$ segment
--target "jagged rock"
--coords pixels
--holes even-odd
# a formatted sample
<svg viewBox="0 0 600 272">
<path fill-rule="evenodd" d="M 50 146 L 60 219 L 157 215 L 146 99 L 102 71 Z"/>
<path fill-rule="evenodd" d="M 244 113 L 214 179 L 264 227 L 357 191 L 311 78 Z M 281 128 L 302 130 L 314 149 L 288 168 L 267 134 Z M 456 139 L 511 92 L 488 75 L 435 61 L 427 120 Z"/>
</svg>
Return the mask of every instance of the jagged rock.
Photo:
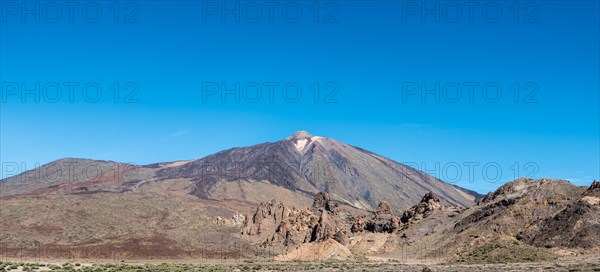
<svg viewBox="0 0 600 272">
<path fill-rule="evenodd" d="M 373 216 L 369 219 L 362 218 L 355 218 L 351 228 L 351 231 L 354 233 L 366 231 L 378 233 L 393 233 L 401 229 L 400 219 L 392 213 L 391 206 L 386 202 L 380 202 L 376 211 L 373 212 Z"/>
<path fill-rule="evenodd" d="M 420 203 L 410 208 L 404 212 L 401 218 L 401 222 L 405 224 L 409 224 L 420 220 L 428 217 L 433 212 L 442 208 L 440 201 L 437 196 L 432 192 L 428 192 L 422 199 Z"/>
<path fill-rule="evenodd" d="M 441 206 L 440 201 L 436 194 L 433 192 L 429 192 L 422 198 L 421 202 L 432 203 L 437 204 Z"/>
<path fill-rule="evenodd" d="M 482 199 L 480 199 L 482 200 L 475 205 L 480 205 L 484 203 L 490 202 L 491 201 L 495 198 L 495 194 L 492 192 L 487 193 Z"/>
<path fill-rule="evenodd" d="M 330 217 L 329 212 L 325 211 L 321 214 L 318 225 L 313 229 L 310 242 L 315 242 L 324 241 L 331 238 L 335 235 L 336 230 L 336 226 L 334 221 Z"/>
<path fill-rule="evenodd" d="M 363 232 L 366 228 L 366 219 L 361 217 L 359 218 L 355 218 L 351 228 L 351 232 L 354 233 Z"/>
<path fill-rule="evenodd" d="M 256 211 L 253 216 L 247 216 L 245 220 L 244 226 L 242 228 L 242 234 L 251 235 L 258 235 L 264 232 L 262 231 L 270 228 L 274 228 L 279 225 L 290 214 L 290 210 L 283 205 L 283 203 L 273 200 L 266 203 L 260 203 Z"/>
<path fill-rule="evenodd" d="M 394 233 L 400 229 L 400 220 L 397 216 L 386 214 L 388 215 L 379 215 L 370 220 L 366 224 L 366 230 L 371 232 L 378 233 Z"/>
<path fill-rule="evenodd" d="M 600 197 L 600 182 L 598 181 L 593 181 L 591 185 L 586 191 L 584 194 L 586 196 L 596 196 Z"/>
<path fill-rule="evenodd" d="M 278 227 L 270 240 L 271 244 L 276 243 L 281 243 L 286 246 L 293 245 L 297 245 L 311 241 L 313 231 L 319 223 L 319 218 L 309 210 L 298 210 L 291 213 Z"/>
<path fill-rule="evenodd" d="M 335 212 L 335 206 L 332 201 L 330 196 L 324 192 L 320 192 L 316 194 L 314 198 L 312 207 L 318 210 L 319 209 L 323 209 L 330 212 Z"/>
<path fill-rule="evenodd" d="M 336 213 L 336 207 L 333 203 L 330 196 L 324 192 L 320 192 L 315 195 L 312 207 L 318 211 L 315 212 L 320 212 L 318 223 L 315 225 L 313 225 L 315 221 L 314 216 L 309 224 L 309 228 L 313 228 L 312 229 L 311 237 L 309 242 L 319 242 L 327 240 L 333 238 L 336 233 L 338 229 L 338 223 L 335 217 Z"/>
<path fill-rule="evenodd" d="M 256 213 L 252 216 L 252 220 L 247 219 L 242 230 L 242 234 L 251 235 L 259 235 L 263 233 L 273 233 L 266 243 L 273 244 L 282 244 L 286 246 L 312 242 L 319 242 L 334 238 L 337 234 L 338 239 L 344 241 L 342 234 L 338 234 L 342 228 L 342 225 L 336 217 L 336 207 L 332 202 L 330 196 L 322 192 L 315 195 L 314 201 L 311 209 L 291 210 L 276 201 L 272 201 L 268 203 L 261 203 L 258 207 Z"/>
<path fill-rule="evenodd" d="M 384 201 L 380 202 L 376 211 L 375 212 L 376 215 L 382 215 L 386 214 L 391 215 L 392 213 L 391 207 L 390 204 Z"/>
</svg>

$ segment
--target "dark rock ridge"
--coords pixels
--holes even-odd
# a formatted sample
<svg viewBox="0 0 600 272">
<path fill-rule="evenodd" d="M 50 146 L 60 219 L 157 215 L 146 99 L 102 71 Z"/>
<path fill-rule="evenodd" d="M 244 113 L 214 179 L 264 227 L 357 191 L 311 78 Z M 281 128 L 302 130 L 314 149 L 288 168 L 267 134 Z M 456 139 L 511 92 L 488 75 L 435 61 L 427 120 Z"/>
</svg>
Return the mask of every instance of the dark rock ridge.
<svg viewBox="0 0 600 272">
<path fill-rule="evenodd" d="M 577 186 L 567 181 L 543 178 L 538 180 L 528 179 L 520 179 L 507 183 L 485 197 L 475 206 L 466 211 L 459 219 L 447 235 L 456 238 L 447 247 L 456 247 L 455 241 L 459 240 L 466 244 L 474 242 L 474 239 L 485 239 L 489 241 L 507 237 L 518 240 L 535 247 L 554 248 L 566 248 L 572 250 L 586 250 L 600 248 L 600 186 L 599 182 L 594 182 L 588 187 Z"/>
<path fill-rule="evenodd" d="M 588 188 L 584 194 L 587 196 L 600 196 L 600 182 L 598 181 L 593 181 L 590 187 Z"/>
<path fill-rule="evenodd" d="M 587 249 L 600 246 L 600 183 L 595 181 L 575 202 L 569 204 L 562 210 L 555 215 L 544 219 L 533 227 L 527 230 L 521 237 L 525 242 L 535 246 L 542 247 L 584 248 Z"/>
<path fill-rule="evenodd" d="M 585 189 L 572 184 L 567 181 L 562 180 L 542 179 L 536 180 L 523 178 L 510 182 L 500 187 L 494 192 L 489 194 L 481 200 L 468 216 L 465 217 L 455 224 L 454 231 L 461 232 L 473 227 L 482 228 L 496 235 L 503 235 L 516 237 L 543 219 L 554 215 L 581 196 Z"/>
</svg>

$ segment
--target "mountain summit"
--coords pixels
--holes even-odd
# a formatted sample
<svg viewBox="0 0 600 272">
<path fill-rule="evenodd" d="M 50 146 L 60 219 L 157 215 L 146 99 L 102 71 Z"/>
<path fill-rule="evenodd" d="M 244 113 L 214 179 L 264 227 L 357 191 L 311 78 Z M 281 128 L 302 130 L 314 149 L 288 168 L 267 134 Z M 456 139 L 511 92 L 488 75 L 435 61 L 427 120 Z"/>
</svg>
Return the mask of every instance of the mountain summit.
<svg viewBox="0 0 600 272">
<path fill-rule="evenodd" d="M 302 131 L 298 131 L 286 138 L 286 140 L 288 140 L 293 141 L 307 139 L 305 140 L 312 138 L 313 136 L 309 133 L 307 131 L 301 130 Z"/>
<path fill-rule="evenodd" d="M 244 191 L 238 188 L 247 188 L 259 186 L 265 191 L 264 184 L 273 185 L 278 189 L 283 188 L 310 198 L 321 191 L 330 193 L 335 200 L 362 209 L 374 209 L 379 201 L 385 200 L 398 210 L 406 209 L 420 200 L 423 195 L 431 191 L 437 194 L 443 203 L 468 207 L 474 204 L 479 195 L 444 182 L 425 173 L 368 151 L 326 137 L 314 136 L 305 131 L 298 131 L 283 140 L 227 150 L 175 167 L 166 168 L 157 172 L 157 179 L 171 179 L 180 178 L 191 179 L 195 182 L 191 192 L 202 198 L 212 199 L 227 193 L 227 198 L 244 198 Z"/>
<path fill-rule="evenodd" d="M 304 154 L 304 151 L 306 147 L 310 145 L 313 141 L 318 139 L 322 137 L 315 137 L 306 131 L 297 131 L 297 132 L 291 135 L 284 140 L 291 141 L 301 154 Z"/>
</svg>

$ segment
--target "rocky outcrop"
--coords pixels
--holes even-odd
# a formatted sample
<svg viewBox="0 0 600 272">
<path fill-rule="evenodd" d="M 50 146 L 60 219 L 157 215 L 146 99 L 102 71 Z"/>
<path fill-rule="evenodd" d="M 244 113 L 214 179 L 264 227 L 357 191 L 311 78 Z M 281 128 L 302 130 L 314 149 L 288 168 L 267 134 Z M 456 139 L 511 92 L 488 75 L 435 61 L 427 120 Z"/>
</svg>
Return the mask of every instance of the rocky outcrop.
<svg viewBox="0 0 600 272">
<path fill-rule="evenodd" d="M 521 239 L 533 232 L 540 221 L 553 216 L 581 197 L 586 188 L 576 186 L 564 180 L 541 179 L 537 180 L 523 178 L 504 184 L 494 192 L 489 194 L 454 225 L 453 231 L 457 233 L 471 233 L 471 230 L 478 229 L 480 233 L 476 235 L 493 237 L 503 235 Z"/>
<path fill-rule="evenodd" d="M 549 181 L 546 179 L 541 179 L 538 181 L 528 178 L 522 178 L 505 184 L 499 187 L 496 191 L 487 193 L 481 200 L 477 205 L 481 206 L 485 204 L 493 202 L 502 198 L 515 198 L 523 195 L 539 186 L 539 184 L 546 183 Z"/>
<path fill-rule="evenodd" d="M 502 186 L 492 193 L 488 194 L 478 205 L 466 210 L 453 221 L 454 227 L 444 234 L 445 238 L 440 241 L 440 252 L 448 253 L 473 250 L 475 246 L 503 239 L 514 240 L 536 247 L 552 248 L 558 252 L 581 252 L 600 249 L 600 217 L 599 213 L 600 203 L 595 207 L 595 200 L 600 198 L 590 195 L 595 193 L 598 185 L 594 184 L 589 187 L 580 187 L 563 180 L 541 179 L 537 180 L 527 179 L 519 179 Z"/>
<path fill-rule="evenodd" d="M 386 202 L 380 202 L 377 209 L 375 210 L 370 218 L 362 217 L 355 218 L 352 225 L 351 230 L 353 233 L 357 233 L 365 231 L 376 233 L 396 233 L 402 229 L 406 229 L 409 225 L 427 217 L 431 215 L 434 211 L 442 209 L 443 207 L 435 193 L 429 192 L 422 198 L 420 203 L 410 208 L 403 213 L 402 217 L 398 217 L 393 213 L 390 205 Z"/>
<path fill-rule="evenodd" d="M 334 204 L 329 195 L 323 192 L 320 192 L 315 195 L 312 207 L 317 210 L 322 209 L 329 212 L 335 213 L 337 206 L 338 205 Z"/>
<path fill-rule="evenodd" d="M 454 225 L 454 230 L 458 233 L 462 232 L 465 230 L 469 229 L 475 225 L 479 222 L 490 220 L 500 215 L 505 212 L 508 208 L 516 203 L 516 199 L 503 199 L 496 202 L 487 205 L 480 209 L 474 211 L 470 214 L 462 219 Z"/>
<path fill-rule="evenodd" d="M 257 209 L 256 213 L 247 220 L 242 229 L 242 234 L 249 235 L 259 235 L 263 233 L 274 233 L 265 241 L 270 244 L 281 244 L 285 246 L 298 245 L 305 243 L 320 242 L 333 239 L 342 244 L 347 243 L 346 230 L 340 219 L 336 217 L 336 206 L 328 194 L 322 192 L 315 195 L 312 207 L 309 209 L 289 209 L 282 204 L 272 201 L 268 203 L 261 203 Z"/>
<path fill-rule="evenodd" d="M 283 222 L 285 218 L 289 216 L 291 212 L 284 204 L 275 200 L 271 200 L 270 202 L 264 203 L 260 203 L 255 213 L 251 216 L 246 216 L 244 224 L 241 230 L 242 234 L 249 235 L 259 235 L 266 231 L 272 230 Z"/>
<path fill-rule="evenodd" d="M 213 222 L 215 224 L 219 226 L 239 226 L 245 223 L 245 216 L 242 215 L 236 212 L 231 218 L 226 218 L 219 216 L 217 216 Z"/>
<path fill-rule="evenodd" d="M 355 218 L 353 223 L 351 227 L 351 232 L 354 233 L 363 232 L 366 228 L 366 218 L 362 217 L 358 217 L 360 218 Z"/>
<path fill-rule="evenodd" d="M 392 211 L 391 206 L 386 202 L 380 202 L 377 209 L 373 212 L 372 216 L 368 219 L 364 217 L 355 218 L 351 228 L 352 233 L 357 233 L 365 231 L 377 233 L 394 233 L 401 229 L 400 218 L 394 215 Z"/>
<path fill-rule="evenodd" d="M 327 211 L 322 212 L 320 217 L 319 222 L 313 229 L 310 242 L 314 242 L 323 241 L 328 239 L 333 238 L 337 231 L 335 221 Z"/>
<path fill-rule="evenodd" d="M 534 246 L 550 248 L 554 247 L 571 248 L 583 248 L 587 249 L 600 247 L 600 206 L 596 205 L 592 205 L 584 200 L 580 200 L 564 209 L 555 216 L 545 219 L 536 226 L 523 235 L 525 242 Z"/>
<path fill-rule="evenodd" d="M 434 211 L 439 210 L 443 207 L 435 193 L 429 191 L 422 199 L 420 203 L 412 207 L 403 213 L 401 218 L 401 222 L 405 224 L 410 224 L 420 220 L 426 218 L 431 215 Z"/>
<path fill-rule="evenodd" d="M 365 230 L 376 233 L 394 233 L 400 230 L 401 226 L 399 217 L 392 214 L 386 214 L 384 215 L 379 215 L 375 217 L 367 222 Z"/>
<path fill-rule="evenodd" d="M 591 185 L 586 191 L 584 194 L 586 196 L 595 196 L 600 197 L 600 182 L 598 181 L 593 181 Z"/>
<path fill-rule="evenodd" d="M 286 246 L 293 245 L 297 245 L 309 242 L 312 240 L 312 233 L 319 223 L 319 217 L 310 211 L 308 210 L 295 210 L 285 220 L 280 223 L 267 242 L 270 244 L 281 244 Z"/>
<path fill-rule="evenodd" d="M 521 234 L 519 238 L 534 246 L 550 248 L 555 247 L 568 248 L 572 249 L 577 248 L 591 249 L 600 247 L 600 182 L 594 181 L 590 187 L 586 190 L 578 200 L 573 203 L 568 205 L 562 210 L 553 216 L 546 218 Z"/>
<path fill-rule="evenodd" d="M 387 214 L 389 215 L 393 214 L 391 208 L 390 204 L 384 201 L 379 203 L 378 207 L 375 212 L 376 215 L 383 215 Z"/>
</svg>

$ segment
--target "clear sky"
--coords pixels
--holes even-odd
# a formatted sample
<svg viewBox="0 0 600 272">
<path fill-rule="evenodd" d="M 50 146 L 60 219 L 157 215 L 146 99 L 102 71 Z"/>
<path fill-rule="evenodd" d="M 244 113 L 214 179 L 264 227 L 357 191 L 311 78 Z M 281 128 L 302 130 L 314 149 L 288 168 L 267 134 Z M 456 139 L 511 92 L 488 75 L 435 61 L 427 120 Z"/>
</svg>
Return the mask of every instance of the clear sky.
<svg viewBox="0 0 600 272">
<path fill-rule="evenodd" d="M 10 163 L 25 165 L 20 171 L 64 157 L 79 157 L 141 164 L 199 158 L 224 149 L 282 139 L 300 129 L 314 134 L 334 138 L 408 164 L 463 187 L 487 193 L 517 176 L 563 178 L 584 186 L 600 176 L 599 95 L 599 1 L 480 2 L 392 1 L 296 2 L 174 1 L 88 2 L 40 2 L 0 1 L 0 80 L 2 84 L 0 159 L 4 178 Z"/>
</svg>

